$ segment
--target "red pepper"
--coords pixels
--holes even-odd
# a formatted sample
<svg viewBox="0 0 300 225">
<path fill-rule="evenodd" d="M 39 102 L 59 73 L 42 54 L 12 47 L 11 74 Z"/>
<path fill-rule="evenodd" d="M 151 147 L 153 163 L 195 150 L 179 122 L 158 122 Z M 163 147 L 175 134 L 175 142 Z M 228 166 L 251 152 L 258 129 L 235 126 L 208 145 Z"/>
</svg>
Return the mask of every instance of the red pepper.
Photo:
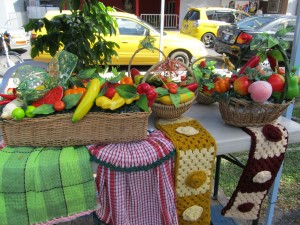
<svg viewBox="0 0 300 225">
<path fill-rule="evenodd" d="M 10 103 L 12 100 L 9 100 L 8 99 L 0 101 L 0 105 L 2 105 Z"/>
<path fill-rule="evenodd" d="M 278 62 L 279 61 L 268 53 L 267 54 L 268 61 L 270 65 L 270 68 L 275 72 L 279 74 L 285 74 L 285 70 L 279 67 Z"/>
<path fill-rule="evenodd" d="M 167 84 L 163 86 L 163 87 L 168 89 L 169 93 L 174 94 L 178 93 L 177 92 L 178 86 L 176 83 L 167 83 Z"/>
<path fill-rule="evenodd" d="M 13 94 L 0 94 L 0 97 L 4 98 L 8 100 L 12 100 L 16 99 L 17 96 Z"/>
<path fill-rule="evenodd" d="M 148 102 L 148 106 L 150 106 L 154 103 L 156 98 L 157 98 L 158 95 L 156 91 L 154 91 L 156 90 L 150 87 L 151 88 L 147 90 L 145 94 L 146 94 Z"/>
<path fill-rule="evenodd" d="M 195 83 L 191 83 L 185 86 L 187 89 L 193 92 L 197 90 L 198 86 L 198 83 L 194 82 Z"/>
<path fill-rule="evenodd" d="M 260 57 L 256 55 L 254 55 L 254 56 L 250 58 L 244 66 L 239 70 L 238 74 L 244 74 L 246 70 L 246 68 L 251 67 L 249 68 L 254 68 L 258 65 L 260 61 Z"/>
<path fill-rule="evenodd" d="M 151 86 L 147 83 L 142 83 L 141 85 L 140 83 L 137 87 L 137 92 L 140 94 L 146 93 L 147 90 L 151 88 Z"/>
</svg>

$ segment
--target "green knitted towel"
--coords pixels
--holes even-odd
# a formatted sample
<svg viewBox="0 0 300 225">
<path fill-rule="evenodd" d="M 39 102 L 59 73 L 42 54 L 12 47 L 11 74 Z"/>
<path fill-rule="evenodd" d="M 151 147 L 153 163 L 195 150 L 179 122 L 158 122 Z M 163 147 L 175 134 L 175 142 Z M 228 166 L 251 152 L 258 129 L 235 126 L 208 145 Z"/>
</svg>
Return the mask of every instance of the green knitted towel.
<svg viewBox="0 0 300 225">
<path fill-rule="evenodd" d="M 46 223 L 51 224 L 72 219 L 78 216 L 90 213 L 95 210 L 96 204 L 95 188 L 90 161 L 90 155 L 85 147 L 65 147 L 61 148 L 53 147 L 42 148 L 22 147 L 5 147 L 0 153 L 0 224 L 6 225 Z"/>
</svg>

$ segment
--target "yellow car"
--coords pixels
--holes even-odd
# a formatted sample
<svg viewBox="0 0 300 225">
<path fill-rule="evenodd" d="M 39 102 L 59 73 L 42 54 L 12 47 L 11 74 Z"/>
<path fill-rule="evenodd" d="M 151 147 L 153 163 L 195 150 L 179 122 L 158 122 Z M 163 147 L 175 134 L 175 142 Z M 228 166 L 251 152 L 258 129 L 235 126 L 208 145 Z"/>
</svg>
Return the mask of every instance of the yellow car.
<svg viewBox="0 0 300 225">
<path fill-rule="evenodd" d="M 117 20 L 118 27 L 116 31 L 116 35 L 104 37 L 108 41 L 116 42 L 121 47 L 118 49 L 114 49 L 118 52 L 118 57 L 112 57 L 112 65 L 128 65 L 132 56 L 139 47 L 141 41 L 148 35 L 155 39 L 154 46 L 159 49 L 160 41 L 160 32 L 136 16 L 132 14 L 121 12 L 109 13 Z M 181 34 L 177 31 L 165 31 L 162 38 L 163 46 L 162 50 L 165 56 L 179 60 L 188 65 L 192 59 L 196 59 L 207 55 L 206 48 L 202 42 L 194 38 L 187 35 Z M 152 51 L 145 49 L 138 52 L 134 57 L 131 65 L 153 65 L 159 61 L 159 51 Z M 33 59 L 37 61 L 48 62 L 52 58 L 50 54 L 43 52 Z M 49 20 L 60 13 L 59 11 L 48 11 L 45 16 Z M 40 33 L 32 32 L 32 38 L 36 38 L 38 35 L 45 34 L 45 29 Z M 62 14 L 70 14 L 70 11 L 62 11 Z"/>
<path fill-rule="evenodd" d="M 242 11 L 237 10 L 229 8 L 215 7 L 206 7 L 204 8 L 189 8 L 182 22 L 181 28 L 180 32 L 191 36 L 196 38 L 204 43 L 205 47 L 210 48 L 214 47 L 214 42 L 219 26 L 234 23 L 245 18 L 250 16 L 250 15 Z"/>
</svg>

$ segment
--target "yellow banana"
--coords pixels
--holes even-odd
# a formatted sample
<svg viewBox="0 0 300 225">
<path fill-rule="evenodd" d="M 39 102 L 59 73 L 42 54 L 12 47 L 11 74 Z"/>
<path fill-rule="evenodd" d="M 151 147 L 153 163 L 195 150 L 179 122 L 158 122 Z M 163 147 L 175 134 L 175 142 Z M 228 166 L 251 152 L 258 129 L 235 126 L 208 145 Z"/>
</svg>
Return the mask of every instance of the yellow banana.
<svg viewBox="0 0 300 225">
<path fill-rule="evenodd" d="M 94 78 L 91 82 L 86 93 L 76 109 L 74 113 L 72 118 L 72 122 L 77 122 L 83 118 L 89 111 L 93 105 L 96 98 L 100 91 L 101 86 L 104 82 L 105 81 L 104 79 L 100 81 L 98 78 Z"/>
<path fill-rule="evenodd" d="M 180 103 L 188 102 L 190 100 L 195 96 L 194 92 L 188 91 L 190 92 L 188 92 L 181 94 L 180 95 Z M 165 96 L 160 97 L 155 100 L 163 104 L 169 105 L 173 105 L 173 103 L 169 95 L 165 95 Z"/>
</svg>

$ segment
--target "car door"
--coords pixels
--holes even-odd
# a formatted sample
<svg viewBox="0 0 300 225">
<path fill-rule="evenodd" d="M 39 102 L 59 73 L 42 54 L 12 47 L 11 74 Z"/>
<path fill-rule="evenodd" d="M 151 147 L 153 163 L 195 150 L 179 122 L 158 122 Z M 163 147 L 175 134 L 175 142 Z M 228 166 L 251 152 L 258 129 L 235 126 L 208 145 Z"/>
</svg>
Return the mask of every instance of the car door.
<svg viewBox="0 0 300 225">
<path fill-rule="evenodd" d="M 148 33 L 149 29 L 145 26 L 139 21 L 134 20 L 127 18 L 123 18 L 116 18 L 118 25 L 118 30 L 115 42 L 121 47 L 116 50 L 118 54 L 118 58 L 114 58 L 114 64 L 127 65 L 129 64 L 130 60 L 137 49 L 138 50 L 140 47 L 140 42 L 145 38 Z M 152 52 L 147 49 L 140 51 L 134 56 L 132 64 L 135 65 L 141 65 L 152 64 L 157 62 L 159 58 L 159 52 Z M 159 42 L 156 40 L 160 37 L 154 36 L 154 46 L 157 47 Z"/>
</svg>

